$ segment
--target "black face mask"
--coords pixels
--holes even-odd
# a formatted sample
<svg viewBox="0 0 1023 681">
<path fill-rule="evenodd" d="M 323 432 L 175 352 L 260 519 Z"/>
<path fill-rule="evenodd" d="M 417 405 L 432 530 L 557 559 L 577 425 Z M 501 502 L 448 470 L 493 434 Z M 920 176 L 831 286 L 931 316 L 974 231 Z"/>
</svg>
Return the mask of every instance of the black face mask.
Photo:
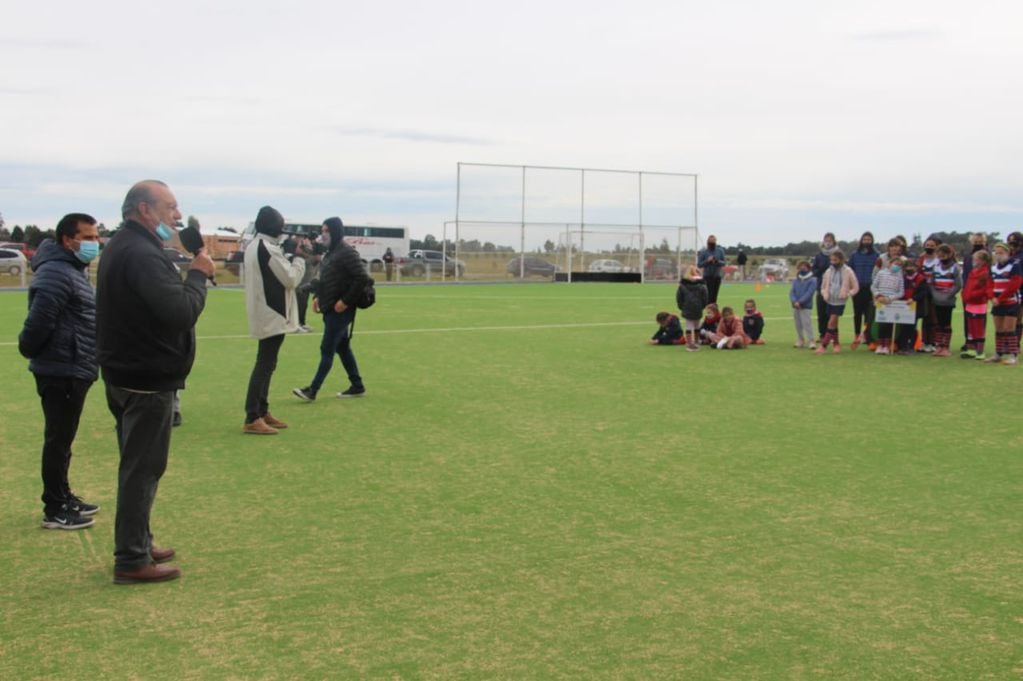
<svg viewBox="0 0 1023 681">
<path fill-rule="evenodd" d="M 934 253 L 935 252 L 935 248 L 931 247 L 932 248 L 926 248 L 925 246 L 925 253 L 927 253 L 929 255 Z"/>
<path fill-rule="evenodd" d="M 861 242 L 861 250 L 866 251 L 870 251 L 873 247 L 873 242 Z"/>
<path fill-rule="evenodd" d="M 974 244 L 972 249 L 974 253 L 982 250 L 984 250 L 984 246 L 981 244 Z"/>
<path fill-rule="evenodd" d="M 708 242 L 708 244 L 707 244 L 709 249 L 714 249 L 716 246 L 716 242 Z"/>
</svg>

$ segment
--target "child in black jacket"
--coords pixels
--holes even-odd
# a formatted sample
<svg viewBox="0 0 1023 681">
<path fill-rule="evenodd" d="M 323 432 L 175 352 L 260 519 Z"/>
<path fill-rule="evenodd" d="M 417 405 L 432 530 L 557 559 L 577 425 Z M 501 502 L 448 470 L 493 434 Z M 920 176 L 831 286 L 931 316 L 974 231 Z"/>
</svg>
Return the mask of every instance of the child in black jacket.
<svg viewBox="0 0 1023 681">
<path fill-rule="evenodd" d="M 658 329 L 650 340 L 650 344 L 655 345 L 666 345 L 681 344 L 683 335 L 680 322 L 678 317 L 667 312 L 661 312 L 656 315 L 656 320 L 659 325 Z"/>
</svg>

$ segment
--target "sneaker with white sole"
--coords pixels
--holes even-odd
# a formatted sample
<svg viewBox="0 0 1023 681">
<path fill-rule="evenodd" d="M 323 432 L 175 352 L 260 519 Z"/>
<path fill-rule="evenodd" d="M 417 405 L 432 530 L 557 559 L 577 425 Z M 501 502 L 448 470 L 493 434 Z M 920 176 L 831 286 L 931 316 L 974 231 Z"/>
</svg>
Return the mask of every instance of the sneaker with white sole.
<svg viewBox="0 0 1023 681">
<path fill-rule="evenodd" d="M 350 398 L 363 397 L 366 392 L 365 388 L 357 388 L 351 387 L 344 391 L 336 393 L 336 397 L 341 398 Z"/>
<path fill-rule="evenodd" d="M 1012 366 L 1017 365 L 1018 361 L 1016 355 L 1006 355 L 1002 360 L 1002 365 Z"/>
<path fill-rule="evenodd" d="M 302 388 L 296 388 L 292 390 L 292 393 L 301 400 L 308 402 L 314 401 L 316 398 L 316 392 L 310 387 L 309 386 Z"/>
<path fill-rule="evenodd" d="M 45 513 L 40 526 L 45 529 L 77 530 L 86 528 L 92 526 L 96 520 L 81 516 L 76 511 L 70 510 L 65 506 L 57 512 L 51 515 Z"/>
<path fill-rule="evenodd" d="M 76 512 L 81 516 L 91 516 L 97 514 L 101 507 L 98 505 L 89 503 L 72 493 L 70 496 L 70 504 L 71 510 Z"/>
</svg>

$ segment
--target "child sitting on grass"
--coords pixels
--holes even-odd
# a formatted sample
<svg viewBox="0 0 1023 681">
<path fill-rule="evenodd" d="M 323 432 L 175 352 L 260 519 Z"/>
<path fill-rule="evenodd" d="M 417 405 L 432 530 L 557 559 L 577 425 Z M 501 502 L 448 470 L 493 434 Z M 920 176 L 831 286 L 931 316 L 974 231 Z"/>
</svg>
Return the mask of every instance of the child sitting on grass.
<svg viewBox="0 0 1023 681">
<path fill-rule="evenodd" d="M 731 307 L 724 307 L 721 312 L 721 317 L 715 333 L 710 335 L 709 339 L 717 349 L 744 349 L 749 344 L 750 340 L 743 330 L 742 321 L 736 317 Z"/>
<path fill-rule="evenodd" d="M 710 337 L 716 333 L 719 324 L 721 320 L 721 314 L 716 303 L 709 303 L 705 309 L 705 316 L 699 330 L 699 335 L 703 344 L 711 344 Z"/>
<path fill-rule="evenodd" d="M 666 345 L 681 344 L 683 335 L 679 318 L 675 315 L 665 312 L 659 312 L 656 317 L 659 327 L 649 342 L 653 345 Z"/>
<path fill-rule="evenodd" d="M 691 265 L 687 269 L 680 281 L 676 294 L 676 301 L 685 321 L 685 337 L 688 351 L 694 351 L 699 350 L 699 332 L 701 315 L 708 301 L 708 291 L 706 286 L 703 282 L 699 268 Z"/>
<path fill-rule="evenodd" d="M 744 304 L 744 315 L 742 319 L 742 326 L 744 333 L 750 340 L 750 344 L 759 345 L 765 344 L 762 338 L 761 339 L 765 322 L 762 313 L 756 309 L 756 303 L 754 299 L 747 299 Z"/>
</svg>

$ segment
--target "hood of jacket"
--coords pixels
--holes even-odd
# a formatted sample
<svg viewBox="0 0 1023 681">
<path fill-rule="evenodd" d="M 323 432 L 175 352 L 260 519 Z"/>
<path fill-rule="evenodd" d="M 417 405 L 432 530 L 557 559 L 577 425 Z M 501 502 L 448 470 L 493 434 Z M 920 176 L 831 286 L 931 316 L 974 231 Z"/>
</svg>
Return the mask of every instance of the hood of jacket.
<svg viewBox="0 0 1023 681">
<path fill-rule="evenodd" d="M 73 252 L 60 245 L 53 238 L 47 238 L 40 245 L 30 263 L 31 269 L 35 272 L 42 266 L 47 263 L 55 261 L 62 261 L 70 263 L 79 269 L 83 269 L 88 265 L 78 259 Z"/>
</svg>

